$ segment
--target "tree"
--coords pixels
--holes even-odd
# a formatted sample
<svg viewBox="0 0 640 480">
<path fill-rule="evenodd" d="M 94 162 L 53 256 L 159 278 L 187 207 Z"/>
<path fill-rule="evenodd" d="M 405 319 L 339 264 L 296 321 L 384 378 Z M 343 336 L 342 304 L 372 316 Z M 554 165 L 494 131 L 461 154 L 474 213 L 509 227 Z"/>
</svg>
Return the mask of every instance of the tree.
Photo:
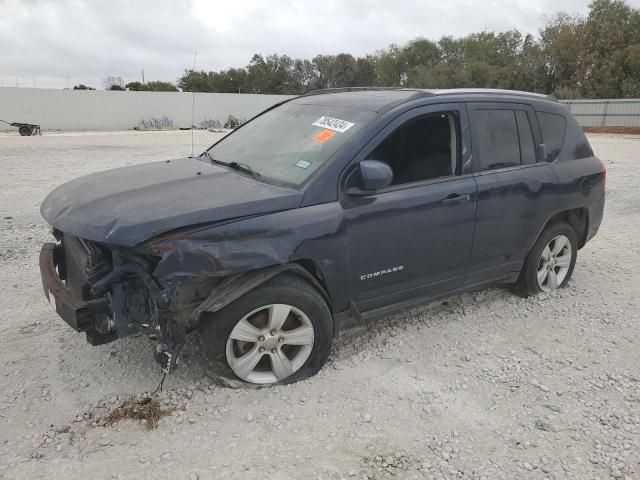
<svg viewBox="0 0 640 480">
<path fill-rule="evenodd" d="M 110 76 L 102 79 L 103 86 L 105 90 L 125 90 L 124 82 L 121 77 L 116 77 Z"/>
<path fill-rule="evenodd" d="M 152 81 L 146 83 L 147 88 L 151 91 L 172 92 L 179 91 L 174 84 L 170 82 L 160 81 Z"/>
<path fill-rule="evenodd" d="M 366 56 L 357 58 L 356 62 L 357 64 L 355 80 L 355 85 L 360 86 L 371 86 L 376 84 L 376 57 L 372 55 L 368 55 Z"/>
<path fill-rule="evenodd" d="M 132 91 L 145 91 L 147 90 L 146 85 L 140 82 L 136 81 L 134 82 L 130 82 L 125 85 L 125 89 Z"/>
<path fill-rule="evenodd" d="M 624 74 L 624 78 L 621 83 L 621 96 L 628 98 L 636 98 L 640 97 L 640 44 L 628 46 L 625 50 L 625 55 L 623 68 Z"/>
<path fill-rule="evenodd" d="M 557 15 L 549 20 L 544 28 L 540 33 L 540 43 L 546 67 L 546 80 L 545 91 L 552 92 L 559 89 L 580 90 L 583 86 L 589 71 L 586 56 L 586 23 L 583 17 L 573 16 L 563 13 Z"/>
<path fill-rule="evenodd" d="M 518 55 L 516 61 L 512 74 L 514 81 L 514 89 L 544 93 L 546 90 L 545 85 L 546 75 L 544 54 L 539 44 L 530 33 L 524 39 Z"/>
<path fill-rule="evenodd" d="M 213 92 L 213 72 L 198 71 L 198 72 L 191 70 L 185 70 L 184 75 L 178 80 L 178 88 L 183 91 L 188 92 L 194 91 L 199 92 Z"/>
<path fill-rule="evenodd" d="M 640 10 L 621 0 L 592 0 L 587 16 L 558 13 L 545 20 L 538 35 L 523 35 L 517 30 L 476 32 L 463 37 L 443 36 L 437 42 L 420 36 L 403 45 L 392 44 L 388 48 L 357 58 L 345 51 L 336 55 L 319 54 L 310 60 L 275 54 L 269 55 L 255 54 L 246 67 L 215 71 L 185 71 L 177 86 L 183 91 L 301 94 L 315 89 L 373 85 L 393 87 L 430 88 L 484 87 L 515 89 L 554 94 L 563 98 L 640 96 Z M 134 81 L 128 88 L 149 88 L 141 85 L 133 87 Z"/>
<path fill-rule="evenodd" d="M 131 91 L 155 91 L 174 92 L 178 91 L 177 87 L 171 82 L 158 81 L 154 81 L 143 83 L 135 81 L 130 83 L 126 84 L 125 88 Z"/>
<path fill-rule="evenodd" d="M 628 66 L 629 55 L 633 56 L 633 47 L 640 43 L 640 11 L 632 9 L 625 2 L 616 0 L 594 0 L 590 5 L 590 11 L 586 20 L 586 62 L 588 66 L 588 77 L 583 88 L 584 93 L 588 96 L 597 97 L 618 97 L 624 94 L 622 89 L 626 90 L 630 80 Z"/>
<path fill-rule="evenodd" d="M 95 90 L 95 88 L 82 84 L 78 84 L 73 87 L 73 90 Z"/>
<path fill-rule="evenodd" d="M 295 84 L 292 80 L 291 75 L 294 65 L 294 60 L 290 57 L 286 55 L 279 55 L 275 54 L 264 57 L 260 54 L 255 54 L 247 67 L 247 84 L 252 93 L 279 94 L 285 94 L 292 91 Z"/>
<path fill-rule="evenodd" d="M 316 89 L 330 88 L 334 87 L 332 66 L 335 59 L 334 55 L 317 55 L 312 61 L 318 71 Z"/>
<path fill-rule="evenodd" d="M 332 76 L 335 87 L 345 87 L 354 86 L 357 75 L 357 61 L 351 54 L 345 53 L 341 53 L 336 56 L 333 61 L 331 66 L 332 70 Z"/>
<path fill-rule="evenodd" d="M 291 85 L 295 93 L 301 94 L 317 88 L 318 74 L 316 67 L 310 60 L 302 59 L 295 59 L 293 64 Z"/>
<path fill-rule="evenodd" d="M 379 51 L 377 55 L 376 69 L 377 85 L 390 87 L 397 86 L 405 86 L 407 74 L 407 65 L 405 56 L 402 48 L 392 43 L 386 50 Z"/>
<path fill-rule="evenodd" d="M 419 37 L 406 45 L 403 49 L 403 55 L 406 61 L 407 74 L 407 80 L 406 85 L 413 87 L 429 87 L 424 84 L 428 75 L 428 70 L 434 68 L 440 60 L 440 49 L 436 43 L 421 37 Z"/>
</svg>

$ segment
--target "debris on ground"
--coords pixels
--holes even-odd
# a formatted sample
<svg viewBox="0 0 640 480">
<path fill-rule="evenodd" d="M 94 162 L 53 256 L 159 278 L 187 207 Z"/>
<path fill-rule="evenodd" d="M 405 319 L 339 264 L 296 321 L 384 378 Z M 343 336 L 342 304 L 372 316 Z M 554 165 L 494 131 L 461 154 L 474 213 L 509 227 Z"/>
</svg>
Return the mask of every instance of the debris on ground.
<svg viewBox="0 0 640 480">
<path fill-rule="evenodd" d="M 132 396 L 123 401 L 120 405 L 111 410 L 108 414 L 98 420 L 98 425 L 103 426 L 111 426 L 119 421 L 129 419 L 138 420 L 145 424 L 150 429 L 156 429 L 162 417 L 171 415 L 176 410 L 172 407 L 163 406 L 156 396 Z"/>
<path fill-rule="evenodd" d="M 241 125 L 245 121 L 233 115 L 229 115 L 229 116 L 226 123 L 224 124 L 224 128 L 230 129 L 234 129 Z"/>
</svg>

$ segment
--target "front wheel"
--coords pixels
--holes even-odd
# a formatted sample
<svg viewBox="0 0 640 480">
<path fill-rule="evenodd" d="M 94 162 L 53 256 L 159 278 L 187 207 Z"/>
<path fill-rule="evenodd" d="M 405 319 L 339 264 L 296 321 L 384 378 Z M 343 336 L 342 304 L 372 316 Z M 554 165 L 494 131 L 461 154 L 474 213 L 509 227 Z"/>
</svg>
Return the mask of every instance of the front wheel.
<svg viewBox="0 0 640 480">
<path fill-rule="evenodd" d="M 541 292 L 550 292 L 566 286 L 573 272 L 577 256 L 577 238 L 574 229 L 565 222 L 555 222 L 545 229 L 534 245 L 526 259 L 518 281 L 516 285 L 519 292 L 525 296 L 537 294 Z"/>
<path fill-rule="evenodd" d="M 333 328 L 331 313 L 324 299 L 315 288 L 297 276 L 284 274 L 270 280 L 239 298 L 218 312 L 206 314 L 201 324 L 203 350 L 222 376 L 232 375 L 251 384 L 264 385 L 280 383 L 291 383 L 316 374 L 329 357 Z"/>
</svg>

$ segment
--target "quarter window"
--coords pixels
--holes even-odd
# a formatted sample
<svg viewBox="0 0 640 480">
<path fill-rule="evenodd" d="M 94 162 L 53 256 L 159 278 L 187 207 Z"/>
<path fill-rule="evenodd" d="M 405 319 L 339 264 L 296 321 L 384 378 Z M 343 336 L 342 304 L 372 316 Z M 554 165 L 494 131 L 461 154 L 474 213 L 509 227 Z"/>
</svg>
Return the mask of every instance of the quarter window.
<svg viewBox="0 0 640 480">
<path fill-rule="evenodd" d="M 566 128 L 566 120 L 564 116 L 560 115 L 543 112 L 536 112 L 545 146 L 546 154 L 545 161 L 552 161 L 556 159 L 562 149 Z"/>
</svg>

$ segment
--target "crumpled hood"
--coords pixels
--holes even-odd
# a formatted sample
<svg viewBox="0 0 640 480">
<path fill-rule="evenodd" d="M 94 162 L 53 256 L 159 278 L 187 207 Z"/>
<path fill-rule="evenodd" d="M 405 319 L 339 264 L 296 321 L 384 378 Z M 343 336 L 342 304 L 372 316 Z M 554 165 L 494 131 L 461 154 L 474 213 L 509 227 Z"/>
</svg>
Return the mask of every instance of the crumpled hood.
<svg viewBox="0 0 640 480">
<path fill-rule="evenodd" d="M 125 246 L 132 246 L 165 232 L 181 227 L 295 208 L 299 205 L 303 195 L 299 191 L 267 184 L 220 166 L 209 164 L 193 158 L 184 158 L 110 170 L 75 179 L 53 190 L 41 204 L 41 215 L 56 229 L 75 236 L 99 242 Z"/>
</svg>

